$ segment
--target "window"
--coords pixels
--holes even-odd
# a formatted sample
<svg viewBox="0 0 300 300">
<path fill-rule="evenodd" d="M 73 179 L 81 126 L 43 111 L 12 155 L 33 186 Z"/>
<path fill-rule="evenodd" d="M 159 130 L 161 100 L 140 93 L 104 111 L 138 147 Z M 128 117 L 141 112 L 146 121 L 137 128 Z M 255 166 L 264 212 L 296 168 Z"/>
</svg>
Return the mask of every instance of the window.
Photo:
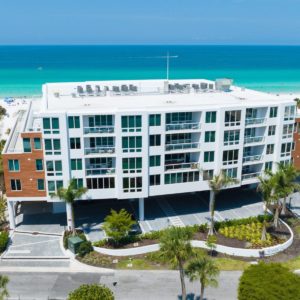
<svg viewBox="0 0 300 300">
<path fill-rule="evenodd" d="M 276 118 L 277 116 L 278 111 L 278 107 L 270 107 L 270 111 L 269 116 L 271 118 Z"/>
<path fill-rule="evenodd" d="M 160 166 L 161 162 L 161 157 L 160 155 L 156 155 L 154 156 L 150 156 L 150 167 L 155 167 Z"/>
<path fill-rule="evenodd" d="M 225 165 L 236 164 L 238 161 L 238 154 L 239 150 L 225 150 L 227 151 L 223 151 L 223 165 Z"/>
<path fill-rule="evenodd" d="M 267 156 L 269 154 L 273 154 L 274 152 L 274 144 L 267 144 L 266 151 Z"/>
<path fill-rule="evenodd" d="M 138 115 L 133 115 L 135 116 L 122 116 L 122 132 L 141 132 L 142 124 L 142 116 Z"/>
<path fill-rule="evenodd" d="M 177 112 L 175 113 L 167 113 L 166 116 L 166 124 L 171 124 L 186 123 L 190 123 L 192 120 L 192 112 Z"/>
<path fill-rule="evenodd" d="M 159 114 L 150 114 L 149 119 L 149 126 L 160 126 L 161 124 L 161 115 Z"/>
<path fill-rule="evenodd" d="M 193 172 L 183 172 L 177 173 L 165 174 L 165 184 L 169 184 L 182 183 L 199 181 L 200 177 L 200 173 L 197 171 Z"/>
<path fill-rule="evenodd" d="M 205 124 L 206 123 L 216 123 L 216 111 L 209 111 L 211 112 L 206 112 Z"/>
<path fill-rule="evenodd" d="M 211 180 L 213 177 L 214 170 L 203 170 L 203 179 L 204 181 Z"/>
<path fill-rule="evenodd" d="M 19 160 L 13 159 L 15 160 L 8 160 L 8 165 L 10 173 L 11 172 L 16 172 L 20 171 L 20 167 Z"/>
<path fill-rule="evenodd" d="M 74 178 L 75 186 L 76 189 L 84 187 L 83 186 L 83 179 L 81 178 Z"/>
<path fill-rule="evenodd" d="M 99 157 L 95 158 L 91 158 L 87 160 L 86 165 L 86 174 L 89 175 L 111 174 L 112 174 L 115 172 L 115 168 L 113 166 L 113 158 L 111 157 L 104 157 L 100 158 Z"/>
<path fill-rule="evenodd" d="M 156 175 L 150 175 L 150 186 L 160 185 L 160 175 L 158 174 Z"/>
<path fill-rule="evenodd" d="M 150 146 L 160 146 L 161 144 L 161 135 L 150 135 Z"/>
<path fill-rule="evenodd" d="M 45 186 L 44 179 L 37 179 L 37 190 L 42 191 L 46 190 L 45 189 Z"/>
<path fill-rule="evenodd" d="M 232 145 L 239 144 L 240 136 L 240 130 L 226 130 L 228 131 L 224 131 L 224 145 Z"/>
<path fill-rule="evenodd" d="M 281 157 L 287 156 L 291 155 L 291 154 L 293 143 L 283 143 L 281 146 Z"/>
<path fill-rule="evenodd" d="M 34 138 L 34 149 L 37 150 L 41 150 L 42 148 L 41 143 L 41 139 L 39 138 Z"/>
<path fill-rule="evenodd" d="M 41 159 L 36 159 L 36 171 L 43 171 L 43 160 Z"/>
<path fill-rule="evenodd" d="M 239 126 L 241 123 L 241 110 L 236 110 L 234 111 L 226 111 L 225 114 L 225 126 Z"/>
<path fill-rule="evenodd" d="M 115 188 L 115 178 L 111 177 L 104 177 L 100 178 L 87 178 L 86 182 L 87 184 L 87 188 L 90 189 L 110 189 Z"/>
<path fill-rule="evenodd" d="M 23 138 L 23 148 L 24 152 L 27 152 L 25 153 L 31 152 L 31 143 L 30 138 Z"/>
<path fill-rule="evenodd" d="M 11 190 L 14 191 L 20 191 L 22 190 L 21 183 L 20 179 L 12 179 L 10 180 L 11 184 Z"/>
<path fill-rule="evenodd" d="M 61 148 L 60 139 L 45 139 L 45 149 L 46 155 L 57 155 L 61 154 Z"/>
<path fill-rule="evenodd" d="M 265 165 L 265 171 L 272 171 L 273 163 L 271 160 L 270 162 L 266 162 Z"/>
<path fill-rule="evenodd" d="M 237 178 L 237 168 L 231 168 L 229 169 L 223 169 L 224 174 L 229 177 L 233 179 Z"/>
<path fill-rule="evenodd" d="M 142 190 L 142 177 L 124 177 L 123 180 L 123 191 L 124 193 L 131 192 L 141 192 Z"/>
<path fill-rule="evenodd" d="M 122 144 L 123 152 L 127 153 L 128 152 L 141 152 L 142 150 L 142 137 L 140 136 L 132 136 L 128 137 L 122 137 Z"/>
<path fill-rule="evenodd" d="M 208 151 L 204 152 L 204 162 L 213 162 L 214 160 L 214 151 Z"/>
<path fill-rule="evenodd" d="M 56 160 L 54 161 L 46 161 L 46 166 L 47 176 L 62 176 L 62 161 L 60 160 Z"/>
<path fill-rule="evenodd" d="M 251 108 L 247 108 L 246 111 L 246 123 L 247 125 L 247 120 L 252 119 L 256 119 L 257 117 L 257 109 Z"/>
<path fill-rule="evenodd" d="M 294 124 L 285 124 L 283 127 L 283 134 L 282 138 L 284 139 L 287 138 L 291 138 L 293 136 Z"/>
<path fill-rule="evenodd" d="M 58 180 L 56 181 L 49 181 L 47 182 L 48 188 L 48 192 L 50 193 L 54 193 L 58 190 L 63 187 L 63 182 L 62 180 Z"/>
<path fill-rule="evenodd" d="M 123 173 L 141 173 L 142 171 L 142 158 L 140 157 L 136 157 L 138 158 L 124 158 L 122 159 Z"/>
<path fill-rule="evenodd" d="M 89 119 L 89 127 L 100 127 L 113 126 L 113 115 L 96 115 L 94 116 L 90 116 Z"/>
<path fill-rule="evenodd" d="M 82 170 L 82 159 L 71 159 L 71 170 Z"/>
<path fill-rule="evenodd" d="M 59 120 L 56 116 L 55 118 L 43 118 L 43 124 L 44 134 L 58 134 L 59 132 Z"/>
<path fill-rule="evenodd" d="M 80 120 L 79 116 L 69 116 L 68 119 L 68 127 L 71 129 L 76 128 L 80 128 Z"/>
<path fill-rule="evenodd" d="M 86 149 L 86 154 L 95 153 L 112 153 L 115 151 L 114 146 L 114 138 L 112 137 L 98 137 L 96 138 L 90 138 L 89 140 L 89 144 L 90 148 Z"/>
<path fill-rule="evenodd" d="M 70 149 L 80 149 L 81 147 L 81 143 L 80 138 L 70 138 Z"/>
<path fill-rule="evenodd" d="M 205 142 L 215 142 L 215 131 L 206 131 L 205 134 Z"/>
<path fill-rule="evenodd" d="M 287 106 L 285 107 L 284 118 L 285 121 L 289 120 L 293 120 L 295 116 L 295 107 L 294 105 L 292 106 Z"/>
<path fill-rule="evenodd" d="M 276 131 L 276 126 L 274 125 L 272 125 L 268 127 L 268 136 L 272 136 L 275 135 Z"/>
</svg>

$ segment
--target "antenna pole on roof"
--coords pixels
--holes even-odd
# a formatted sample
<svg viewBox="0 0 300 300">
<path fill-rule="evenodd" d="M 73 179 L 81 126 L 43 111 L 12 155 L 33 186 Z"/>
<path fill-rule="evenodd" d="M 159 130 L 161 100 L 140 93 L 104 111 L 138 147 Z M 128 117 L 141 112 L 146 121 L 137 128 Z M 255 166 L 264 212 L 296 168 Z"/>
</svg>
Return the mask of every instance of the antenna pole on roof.
<svg viewBox="0 0 300 300">
<path fill-rule="evenodd" d="M 167 52 L 167 54 L 165 58 L 166 58 L 166 79 L 169 80 L 169 72 L 170 62 L 170 58 L 178 58 L 177 54 L 176 56 L 170 56 L 169 52 Z"/>
</svg>

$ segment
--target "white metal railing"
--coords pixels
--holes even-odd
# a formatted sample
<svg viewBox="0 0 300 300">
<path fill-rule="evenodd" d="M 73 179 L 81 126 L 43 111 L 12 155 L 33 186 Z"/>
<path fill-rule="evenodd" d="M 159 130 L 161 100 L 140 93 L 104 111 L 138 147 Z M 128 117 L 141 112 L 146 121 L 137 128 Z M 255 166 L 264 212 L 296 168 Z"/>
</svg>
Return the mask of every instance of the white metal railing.
<svg viewBox="0 0 300 300">
<path fill-rule="evenodd" d="M 94 154 L 109 153 L 113 153 L 115 152 L 115 148 L 116 147 L 112 146 L 106 145 L 108 146 L 101 146 L 90 148 L 85 148 L 85 153 L 86 155 L 90 154 Z"/>
<path fill-rule="evenodd" d="M 180 143 L 170 144 L 166 144 L 165 149 L 167 151 L 177 150 L 190 149 L 195 149 L 200 148 L 200 143 L 196 142 L 192 142 L 188 143 Z"/>
<path fill-rule="evenodd" d="M 249 156 L 243 157 L 243 162 L 250 162 L 257 161 L 261 160 L 263 156 L 261 155 L 251 155 L 253 156 Z"/>
<path fill-rule="evenodd" d="M 115 172 L 115 168 L 91 168 L 93 166 L 89 166 L 91 167 L 87 169 L 86 170 L 86 174 L 87 176 L 94 175 L 107 175 L 114 174 Z"/>
<path fill-rule="evenodd" d="M 254 143 L 260 142 L 264 141 L 264 136 L 256 136 L 252 137 L 245 137 L 244 142 L 245 144 Z"/>
<path fill-rule="evenodd" d="M 166 131 L 179 130 L 197 130 L 201 128 L 201 124 L 198 122 L 189 122 L 185 121 L 183 122 L 177 121 L 179 122 L 173 122 L 169 124 L 166 124 Z"/>
<path fill-rule="evenodd" d="M 293 133 L 285 133 L 287 134 L 283 134 L 282 138 L 285 139 L 292 138 L 293 137 Z"/>
<path fill-rule="evenodd" d="M 192 162 L 188 163 L 184 163 L 170 164 L 166 164 L 165 167 L 165 171 L 171 170 L 184 169 L 199 169 L 200 166 L 199 163 L 195 162 Z"/>
<path fill-rule="evenodd" d="M 114 133 L 114 126 L 98 126 L 94 127 L 86 127 L 84 128 L 84 132 L 85 134 L 94 133 Z"/>
<path fill-rule="evenodd" d="M 266 120 L 266 118 L 246 118 L 245 123 L 245 125 L 262 124 L 264 124 Z"/>
<path fill-rule="evenodd" d="M 261 172 L 256 172 L 254 173 L 242 174 L 242 180 L 253 179 L 251 178 L 256 178 L 261 175 Z"/>
</svg>

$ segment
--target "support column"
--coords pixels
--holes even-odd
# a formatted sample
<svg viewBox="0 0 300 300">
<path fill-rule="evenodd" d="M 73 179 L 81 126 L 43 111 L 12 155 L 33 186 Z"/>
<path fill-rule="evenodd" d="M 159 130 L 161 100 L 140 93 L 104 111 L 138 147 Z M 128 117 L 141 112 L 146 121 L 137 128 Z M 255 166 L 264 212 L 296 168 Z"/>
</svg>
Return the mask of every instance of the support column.
<svg viewBox="0 0 300 300">
<path fill-rule="evenodd" d="M 67 227 L 69 231 L 72 230 L 72 217 L 73 219 L 72 212 L 72 207 L 70 203 L 66 203 L 66 207 L 67 223 Z"/>
<path fill-rule="evenodd" d="M 139 221 L 144 221 L 144 198 L 139 198 Z"/>
<path fill-rule="evenodd" d="M 8 212 L 9 218 L 10 229 L 13 229 L 14 230 L 16 226 L 15 221 L 14 203 L 14 201 L 7 201 Z"/>
</svg>

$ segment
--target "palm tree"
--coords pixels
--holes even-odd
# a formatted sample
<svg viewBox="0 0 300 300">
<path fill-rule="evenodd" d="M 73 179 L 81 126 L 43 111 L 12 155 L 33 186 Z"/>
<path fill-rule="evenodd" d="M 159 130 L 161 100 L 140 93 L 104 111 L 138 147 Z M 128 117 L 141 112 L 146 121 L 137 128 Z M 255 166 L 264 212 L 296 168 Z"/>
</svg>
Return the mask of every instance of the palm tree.
<svg viewBox="0 0 300 300">
<path fill-rule="evenodd" d="M 262 176 L 258 177 L 258 178 L 260 182 L 257 188 L 257 190 L 261 193 L 263 202 L 264 202 L 264 218 L 262 232 L 261 240 L 264 241 L 266 240 L 266 222 L 267 210 L 267 206 L 272 202 L 274 198 L 273 196 L 274 184 L 274 180 L 271 179 L 273 178 L 269 176 L 267 177 L 260 177 Z"/>
<path fill-rule="evenodd" d="M 0 276 L 0 300 L 2 300 L 6 299 L 9 295 L 7 288 L 7 285 L 9 281 L 9 278 L 7 276 L 1 275 Z"/>
<path fill-rule="evenodd" d="M 297 108 L 300 108 L 300 98 L 295 98 L 294 100 L 296 103 Z"/>
<path fill-rule="evenodd" d="M 210 194 L 209 207 L 211 220 L 208 235 L 213 235 L 214 233 L 214 217 L 215 203 L 216 195 L 224 188 L 231 184 L 237 183 L 239 181 L 233 178 L 232 178 L 227 175 L 222 171 L 217 175 L 213 176 L 213 177 L 209 182 L 210 190 Z"/>
<path fill-rule="evenodd" d="M 78 187 L 75 179 L 72 179 L 69 184 L 67 188 L 59 188 L 56 193 L 52 194 L 51 197 L 57 197 L 62 200 L 66 203 L 67 210 L 68 220 L 67 219 L 69 230 L 70 228 L 73 233 L 74 236 L 76 232 L 75 230 L 74 215 L 74 210 L 73 206 L 76 199 L 80 199 L 88 190 L 84 187 Z"/>
<path fill-rule="evenodd" d="M 193 234 L 190 228 L 184 228 L 176 227 L 172 226 L 164 231 L 160 239 L 160 251 L 161 255 L 166 261 L 170 262 L 173 266 L 178 268 L 180 273 L 180 277 L 182 292 L 182 299 L 186 300 L 186 290 L 184 276 L 184 263 L 192 254 L 192 248 L 190 240 L 191 240 Z"/>
<path fill-rule="evenodd" d="M 216 287 L 218 286 L 218 282 L 216 278 L 218 277 L 219 273 L 219 269 L 213 260 L 206 255 L 201 255 L 203 256 L 198 255 L 189 262 L 186 269 L 186 275 L 189 277 L 190 281 L 200 280 L 200 300 L 203 300 L 204 292 L 204 291 L 207 286 L 211 286 Z"/>
</svg>

